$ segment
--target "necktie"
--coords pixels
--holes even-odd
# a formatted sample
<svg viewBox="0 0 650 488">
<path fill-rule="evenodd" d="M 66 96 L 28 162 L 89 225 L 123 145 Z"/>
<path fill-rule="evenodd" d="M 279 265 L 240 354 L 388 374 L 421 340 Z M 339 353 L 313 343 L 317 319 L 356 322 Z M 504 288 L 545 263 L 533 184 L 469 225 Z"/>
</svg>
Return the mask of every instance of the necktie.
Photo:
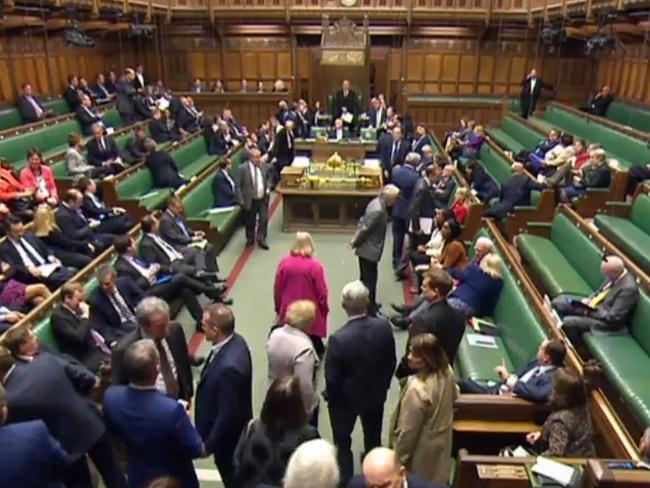
<svg viewBox="0 0 650 488">
<path fill-rule="evenodd" d="M 34 109 L 36 113 L 37 117 L 41 117 L 40 116 L 43 112 L 43 111 L 33 97 L 27 97 Z"/>
<path fill-rule="evenodd" d="M 289 131 L 287 131 L 287 146 L 290 150 L 292 148 L 291 137 L 291 132 Z"/>
<path fill-rule="evenodd" d="M 589 301 L 589 306 L 593 308 L 595 308 L 603 302 L 607 296 L 611 288 L 611 283 L 608 283 L 606 286 Z"/>
<path fill-rule="evenodd" d="M 396 155 L 398 147 L 398 143 L 396 140 L 393 145 L 391 156 L 391 162 L 392 164 L 395 160 Z"/>
<path fill-rule="evenodd" d="M 100 141 L 100 147 L 101 151 L 106 151 L 106 147 L 103 136 L 102 138 L 101 136 Z"/>
<path fill-rule="evenodd" d="M 104 353 L 110 356 L 111 352 L 111 351 L 109 347 L 107 346 L 105 341 L 103 337 L 96 331 L 92 329 L 91 330 L 91 335 L 97 347 Z"/>
<path fill-rule="evenodd" d="M 115 288 L 112 297 L 118 313 L 120 316 L 122 323 L 127 322 L 135 322 L 135 317 L 134 315 L 119 292 L 116 286 Z"/>
<path fill-rule="evenodd" d="M 42 265 L 45 263 L 45 259 L 30 245 L 23 239 L 17 242 L 27 255 L 32 262 L 33 265 Z"/>
<path fill-rule="evenodd" d="M 179 218 L 178 217 L 177 222 L 183 234 L 188 238 L 190 237 L 190 234 L 187 228 L 181 218 Z"/>
<path fill-rule="evenodd" d="M 158 236 L 154 236 L 154 240 L 162 247 L 163 251 L 167 254 L 171 261 L 177 260 L 183 257 L 175 248 Z"/>
<path fill-rule="evenodd" d="M 212 347 L 209 354 L 201 371 L 200 378 L 203 378 L 209 367 L 214 357 L 215 353 L 214 347 L 213 349 Z"/>
<path fill-rule="evenodd" d="M 156 339 L 155 342 L 160 358 L 160 370 L 166 388 L 167 396 L 177 399 L 180 391 L 178 382 L 174 375 L 165 349 L 160 339 Z"/>
</svg>

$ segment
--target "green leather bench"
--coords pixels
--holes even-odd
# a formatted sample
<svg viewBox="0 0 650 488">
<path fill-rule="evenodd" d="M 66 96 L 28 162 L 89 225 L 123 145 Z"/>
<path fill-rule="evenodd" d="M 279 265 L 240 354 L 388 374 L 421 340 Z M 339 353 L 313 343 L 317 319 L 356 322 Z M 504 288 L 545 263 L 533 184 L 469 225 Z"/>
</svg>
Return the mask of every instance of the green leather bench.
<svg viewBox="0 0 650 488">
<path fill-rule="evenodd" d="M 577 228 L 569 218 L 559 212 L 554 218 L 551 224 L 529 223 L 529 226 L 546 227 L 550 225 L 550 239 L 530 234 L 519 234 L 516 239 L 517 246 L 522 255 L 543 283 L 545 289 L 551 298 L 565 294 L 585 296 L 589 295 L 601 285 L 603 280 L 600 270 L 600 266 L 603 253 L 592 240 Z"/>
<path fill-rule="evenodd" d="M 533 118 L 534 122 L 537 123 L 543 120 L 545 124 L 539 124 L 547 129 L 549 125 L 559 127 L 563 130 L 592 142 L 598 142 L 605 148 L 611 158 L 618 160 L 621 169 L 628 169 L 634 166 L 647 164 L 650 160 L 650 147 L 643 141 L 600 124 L 592 122 L 585 118 L 555 105 L 550 105 L 544 113 L 543 119 Z"/>
<path fill-rule="evenodd" d="M 0 110 L 0 131 L 19 127 L 19 126 L 24 125 L 17 107 L 9 107 L 4 109 Z M 70 113 L 69 106 L 64 98 L 56 98 L 42 102 L 45 110 L 51 110 L 58 116 Z"/>
<path fill-rule="evenodd" d="M 617 246 L 646 272 L 650 273 L 650 199 L 648 195 L 640 194 L 631 206 L 631 213 L 629 218 L 623 218 L 599 213 L 595 218 L 595 223 L 601 233 Z M 631 204 L 620 204 L 629 206 Z"/>
<path fill-rule="evenodd" d="M 189 222 L 207 222 L 211 229 L 216 229 L 223 244 L 230 238 L 239 225 L 241 214 L 241 208 L 237 207 L 229 211 L 216 213 L 210 213 L 214 200 L 213 189 L 212 187 L 214 176 L 210 176 L 204 180 L 183 199 L 183 203 L 186 217 Z M 232 176 L 236 182 L 239 178 L 239 166 L 246 161 L 246 155 L 245 151 L 241 150 L 231 157 L 232 165 Z"/>
<path fill-rule="evenodd" d="M 614 100 L 609 106 L 606 114 L 606 118 L 623 125 L 628 126 L 641 131 L 650 132 L 650 110 L 623 102 L 622 101 Z"/>
<path fill-rule="evenodd" d="M 506 116 L 502 121 L 498 127 L 488 128 L 487 131 L 488 135 L 503 148 L 511 151 L 516 154 L 524 150 L 529 150 L 535 147 L 539 142 L 541 138 L 539 132 L 531 128 L 510 116 Z"/>
<path fill-rule="evenodd" d="M 499 381 L 498 375 L 494 371 L 494 367 L 505 361 L 506 367 L 512 371 L 524 366 L 536 355 L 540 343 L 547 337 L 545 328 L 536 315 L 528 301 L 527 297 L 515 276 L 508 266 L 503 266 L 503 287 L 494 314 L 491 320 L 497 327 L 500 334 L 496 337 L 497 349 L 470 346 L 467 337 L 467 333 L 472 333 L 472 329 L 468 328 L 460 344 L 455 367 L 458 377 L 469 378 L 476 380 L 488 380 Z M 476 238 L 482 236 L 491 237 L 483 228 L 478 234 Z M 473 245 L 470 252 L 474 252 Z"/>
</svg>

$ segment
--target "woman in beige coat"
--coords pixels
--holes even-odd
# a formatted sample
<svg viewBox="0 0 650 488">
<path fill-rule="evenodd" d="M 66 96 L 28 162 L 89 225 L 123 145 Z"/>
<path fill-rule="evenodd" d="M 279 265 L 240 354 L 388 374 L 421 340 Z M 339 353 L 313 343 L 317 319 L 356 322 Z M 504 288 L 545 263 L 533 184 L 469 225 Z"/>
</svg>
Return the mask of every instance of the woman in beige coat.
<svg viewBox="0 0 650 488">
<path fill-rule="evenodd" d="M 393 414 L 391 425 L 390 444 L 396 451 L 401 463 L 410 473 L 434 482 L 446 484 L 450 478 L 452 441 L 453 403 L 457 396 L 454 376 L 442 347 L 434 334 L 419 334 L 412 340 L 408 357 L 409 367 L 417 373 L 408 378 L 402 390 L 399 403 Z"/>
</svg>

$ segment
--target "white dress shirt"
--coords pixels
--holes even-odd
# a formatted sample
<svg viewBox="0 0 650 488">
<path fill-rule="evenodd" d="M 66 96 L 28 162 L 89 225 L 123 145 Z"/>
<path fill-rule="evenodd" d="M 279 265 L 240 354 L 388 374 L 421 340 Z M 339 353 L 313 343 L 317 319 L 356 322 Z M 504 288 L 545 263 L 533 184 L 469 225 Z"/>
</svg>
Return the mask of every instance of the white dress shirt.
<svg viewBox="0 0 650 488">
<path fill-rule="evenodd" d="M 262 170 L 257 166 L 251 162 L 249 162 L 249 167 L 253 181 L 253 185 L 255 189 L 255 199 L 260 199 L 264 198 L 264 186 Z"/>
<path fill-rule="evenodd" d="M 160 341 L 167 358 L 171 370 L 174 377 L 178 382 L 178 377 L 176 364 L 173 355 L 169 346 L 167 338 L 165 338 Z M 167 395 L 167 389 L 161 372 L 159 367 L 159 372 L 156 378 L 155 386 L 157 390 Z M 144 337 L 155 341 L 155 338 L 147 336 L 143 331 Z"/>
</svg>

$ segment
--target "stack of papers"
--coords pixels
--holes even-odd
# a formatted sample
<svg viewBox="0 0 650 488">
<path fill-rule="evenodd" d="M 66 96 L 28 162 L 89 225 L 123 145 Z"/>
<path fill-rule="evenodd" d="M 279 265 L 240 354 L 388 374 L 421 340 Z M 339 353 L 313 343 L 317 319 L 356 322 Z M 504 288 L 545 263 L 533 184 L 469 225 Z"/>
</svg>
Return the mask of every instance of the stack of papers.
<svg viewBox="0 0 650 488">
<path fill-rule="evenodd" d="M 468 333 L 466 335 L 469 345 L 474 347 L 478 347 L 496 349 L 498 348 L 495 338 L 492 336 L 488 336 L 480 334 Z"/>
<path fill-rule="evenodd" d="M 291 165 L 292 167 L 303 168 L 310 166 L 309 165 L 309 158 L 306 156 L 296 156 L 293 161 Z"/>
<path fill-rule="evenodd" d="M 537 458 L 537 462 L 532 466 L 531 471 L 538 475 L 551 480 L 554 482 L 566 487 L 571 485 L 575 475 L 576 470 L 572 467 L 541 456 Z"/>
<path fill-rule="evenodd" d="M 367 168 L 374 168 L 376 169 L 380 167 L 380 163 L 379 159 L 375 158 L 368 158 L 370 159 L 365 159 L 364 162 L 363 166 Z"/>
</svg>

